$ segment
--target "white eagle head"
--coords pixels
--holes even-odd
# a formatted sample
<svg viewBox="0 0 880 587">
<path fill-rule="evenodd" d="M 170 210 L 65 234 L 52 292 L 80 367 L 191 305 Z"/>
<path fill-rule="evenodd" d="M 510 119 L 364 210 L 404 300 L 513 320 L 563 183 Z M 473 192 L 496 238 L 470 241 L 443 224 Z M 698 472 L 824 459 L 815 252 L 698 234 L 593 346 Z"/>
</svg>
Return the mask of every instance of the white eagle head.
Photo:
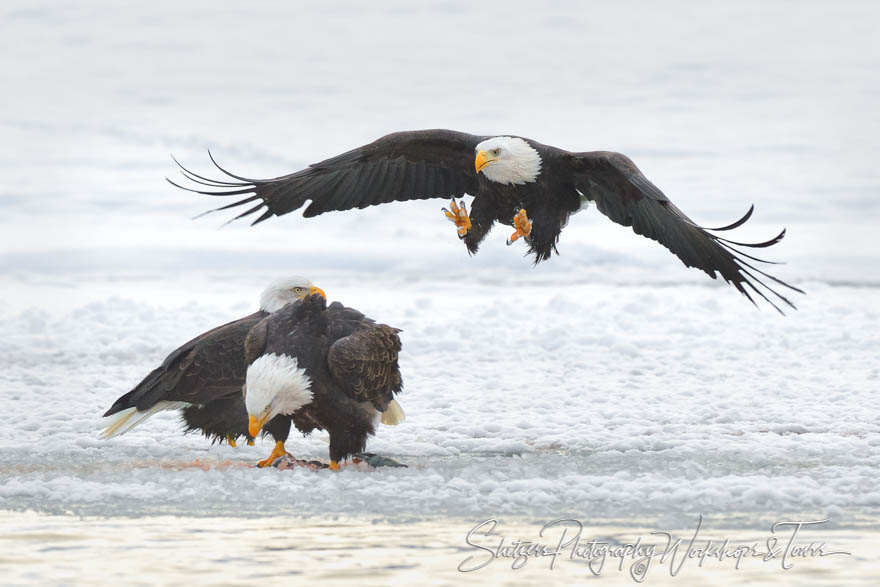
<svg viewBox="0 0 880 587">
<path fill-rule="evenodd" d="M 277 280 L 273 282 L 262 292 L 260 300 L 260 310 L 271 313 L 279 310 L 289 303 L 303 299 L 307 296 L 313 294 L 317 294 L 327 299 L 323 290 L 313 285 L 311 281 L 301 276 L 289 276 Z"/>
<path fill-rule="evenodd" d="M 266 422 L 280 414 L 291 415 L 305 405 L 312 401 L 311 381 L 305 370 L 299 367 L 297 359 L 283 354 L 268 353 L 259 357 L 247 368 L 245 388 L 245 403 L 249 418 L 249 434 L 255 438 Z"/>
<path fill-rule="evenodd" d="M 519 185 L 536 181 L 541 169 L 542 161 L 538 152 L 527 142 L 521 138 L 505 136 L 491 138 L 483 141 L 476 146 L 475 168 L 477 173 L 481 172 L 491 181 L 507 185 Z"/>
</svg>

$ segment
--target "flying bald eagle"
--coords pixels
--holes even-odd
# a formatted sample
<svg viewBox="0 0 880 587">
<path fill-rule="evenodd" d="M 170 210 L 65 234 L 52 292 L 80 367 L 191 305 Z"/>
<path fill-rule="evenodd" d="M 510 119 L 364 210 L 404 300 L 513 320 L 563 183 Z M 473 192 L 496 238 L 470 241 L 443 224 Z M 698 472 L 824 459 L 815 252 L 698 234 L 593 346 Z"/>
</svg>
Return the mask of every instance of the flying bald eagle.
<svg viewBox="0 0 880 587">
<path fill-rule="evenodd" d="M 248 435 L 248 420 L 242 392 L 247 368 L 244 352 L 244 343 L 249 331 L 263 319 L 290 303 L 300 300 L 311 294 L 324 295 L 323 291 L 303 277 L 287 277 L 271 284 L 262 292 L 259 311 L 206 332 L 176 349 L 132 390 L 119 398 L 104 415 L 108 420 L 101 436 L 106 439 L 126 433 L 159 411 L 180 409 L 187 432 L 199 430 L 214 441 L 227 441 L 232 447 L 240 436 L 248 437 L 249 445 L 255 436 Z M 290 432 L 290 419 L 280 417 L 267 422 L 263 432 L 270 434 L 282 447 Z M 260 467 L 270 463 L 276 458 L 271 457 L 270 462 L 260 461 Z"/>
<path fill-rule="evenodd" d="M 261 321 L 250 332 L 245 343 L 245 353 L 248 364 L 245 389 L 245 402 L 249 418 L 249 432 L 254 437 L 266 423 L 286 416 L 304 434 L 316 429 L 329 431 L 331 468 L 338 471 L 340 461 L 364 451 L 368 435 L 374 434 L 376 421 L 395 425 L 404 416 L 394 397 L 403 388 L 397 359 L 401 346 L 398 329 L 376 323 L 359 312 L 335 302 L 328 307 L 323 297 L 312 295 L 302 301 L 289 305 Z M 284 456 L 284 448 L 280 445 L 274 455 Z"/>
<path fill-rule="evenodd" d="M 782 240 L 785 230 L 769 241 L 758 243 L 734 242 L 712 233 L 736 229 L 750 218 L 754 207 L 734 223 L 715 229 L 702 228 L 674 205 L 624 154 L 604 151 L 570 152 L 516 136 L 480 136 L 447 130 L 427 130 L 394 133 L 291 174 L 271 179 L 250 179 L 228 172 L 211 159 L 228 178 L 219 181 L 195 174 L 178 163 L 187 180 L 219 190 L 191 189 L 169 180 L 173 185 L 194 192 L 218 196 L 246 196 L 213 212 L 256 202 L 233 220 L 263 211 L 252 224 L 297 210 L 310 201 L 303 214 L 309 218 L 329 211 L 359 208 L 395 201 L 451 197 L 450 209 L 443 209 L 472 255 L 496 221 L 515 228 L 507 244 L 523 238 L 536 263 L 549 259 L 571 214 L 592 202 L 610 219 L 664 245 L 686 265 L 700 269 L 713 278 L 718 274 L 754 303 L 752 291 L 781 312 L 768 293 L 794 309 L 793 303 L 762 280 L 761 276 L 796 292 L 804 292 L 770 275 L 749 262 L 770 263 L 740 251 L 734 247 L 765 248 Z M 466 193 L 474 196 L 470 213 L 454 200 Z"/>
</svg>

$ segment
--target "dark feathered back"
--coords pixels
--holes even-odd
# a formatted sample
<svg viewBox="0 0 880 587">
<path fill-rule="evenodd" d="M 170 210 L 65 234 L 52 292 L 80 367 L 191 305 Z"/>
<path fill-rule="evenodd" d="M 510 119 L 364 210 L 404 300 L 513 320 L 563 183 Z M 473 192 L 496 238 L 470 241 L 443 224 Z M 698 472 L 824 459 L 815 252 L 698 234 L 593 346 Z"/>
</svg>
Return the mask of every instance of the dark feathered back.
<svg viewBox="0 0 880 587">
<path fill-rule="evenodd" d="M 268 353 L 282 354 L 296 356 L 301 353 L 303 348 L 316 345 L 327 329 L 326 316 L 326 301 L 321 295 L 310 295 L 303 299 L 288 304 L 256 324 L 247 335 L 244 342 L 244 359 L 248 366 L 263 354 Z"/>
<path fill-rule="evenodd" d="M 401 345 L 397 329 L 374 321 L 359 311 L 336 302 L 327 307 L 324 297 L 313 295 L 300 302 L 295 302 L 274 313 L 255 326 L 248 335 L 245 344 L 246 361 L 249 365 L 264 353 L 284 354 L 297 357 L 304 366 L 319 352 L 318 359 L 327 369 L 333 380 L 328 382 L 342 388 L 346 394 L 358 401 L 371 401 L 380 412 L 385 410 L 395 394 L 402 390 L 402 381 L 397 361 Z M 317 370 L 318 365 L 312 363 L 311 370 Z M 318 373 L 309 373 L 313 378 Z"/>
<path fill-rule="evenodd" d="M 105 417 L 134 406 L 141 411 L 147 410 L 160 401 L 179 401 L 197 404 L 203 404 L 229 394 L 239 394 L 245 379 L 246 369 L 242 347 L 248 332 L 268 314 L 261 311 L 213 329 L 191 340 L 172 352 L 161 365 L 149 374 L 131 391 L 120 397 L 104 415 Z"/>
</svg>

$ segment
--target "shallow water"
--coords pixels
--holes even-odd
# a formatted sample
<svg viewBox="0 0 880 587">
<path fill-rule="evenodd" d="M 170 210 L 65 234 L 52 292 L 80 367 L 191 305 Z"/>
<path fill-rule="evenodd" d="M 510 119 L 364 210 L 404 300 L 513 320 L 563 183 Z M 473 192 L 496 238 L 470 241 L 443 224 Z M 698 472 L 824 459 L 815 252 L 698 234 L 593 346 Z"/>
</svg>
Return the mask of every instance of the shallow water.
<svg viewBox="0 0 880 587">
<path fill-rule="evenodd" d="M 551 556 L 521 559 L 494 557 L 485 549 L 495 549 L 502 537 L 508 547 L 516 540 L 537 542 L 554 549 L 572 540 L 578 526 L 568 525 L 569 535 L 549 528 L 542 539 L 538 532 L 546 521 L 532 522 L 517 518 L 500 520 L 490 536 L 474 532 L 467 543 L 467 533 L 483 520 L 449 519 L 407 522 L 378 521 L 365 518 L 332 518 L 320 521 L 289 517 L 254 518 L 180 517 L 101 518 L 7 513 L 0 515 L 0 574 L 7 585 L 39 582 L 43 584 L 201 584 L 238 585 L 293 582 L 350 585 L 418 584 L 429 585 L 486 584 L 524 585 L 601 579 L 602 584 L 635 585 L 631 574 L 647 578 L 647 584 L 693 585 L 718 584 L 876 585 L 879 579 L 880 534 L 849 530 L 803 530 L 795 545 L 824 544 L 824 552 L 848 551 L 852 555 L 800 556 L 743 559 L 738 570 L 735 559 L 700 559 L 659 558 L 667 539 L 650 532 L 663 530 L 684 541 L 678 552 L 684 554 L 695 529 L 626 524 L 619 521 L 584 522 L 579 547 L 593 540 L 619 546 L 642 540 L 642 546 L 657 545 L 656 556 L 644 567 L 633 566 L 645 556 L 628 556 L 593 560 L 592 570 L 573 546 L 563 546 L 551 569 Z M 756 544 L 763 549 L 770 531 L 714 530 L 707 520 L 693 545 L 699 549 L 709 539 L 717 544 L 727 538 L 732 547 Z M 791 533 L 780 533 L 780 548 L 784 548 Z"/>
</svg>

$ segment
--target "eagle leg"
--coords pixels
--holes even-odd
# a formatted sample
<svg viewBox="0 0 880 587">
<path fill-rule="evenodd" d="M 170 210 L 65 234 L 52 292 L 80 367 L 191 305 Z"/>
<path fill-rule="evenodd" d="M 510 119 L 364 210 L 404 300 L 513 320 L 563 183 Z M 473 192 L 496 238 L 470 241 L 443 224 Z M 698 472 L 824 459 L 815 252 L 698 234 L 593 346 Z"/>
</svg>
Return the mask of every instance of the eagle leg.
<svg viewBox="0 0 880 587">
<path fill-rule="evenodd" d="M 258 462 L 257 465 L 258 467 L 263 468 L 269 466 L 277 459 L 281 457 L 290 454 L 285 450 L 284 442 L 280 440 L 276 442 L 275 446 L 269 456 L 265 459 Z M 291 454 L 291 458 L 293 458 Z"/>
<path fill-rule="evenodd" d="M 453 198 L 450 203 L 451 211 L 443 207 L 442 210 L 448 219 L 455 224 L 458 229 L 458 235 L 460 239 L 465 237 L 465 236 L 471 228 L 472 224 L 466 209 L 465 202 L 462 200 L 460 207 Z"/>
<path fill-rule="evenodd" d="M 340 466 L 338 462 L 333 460 L 331 460 L 329 467 L 329 469 L 334 471 L 338 471 L 340 470 Z"/>
<path fill-rule="evenodd" d="M 532 228 L 532 224 L 528 217 L 525 209 L 521 209 L 513 216 L 513 224 L 516 230 L 507 241 L 507 245 L 510 245 L 521 237 L 527 237 L 530 235 Z"/>
<path fill-rule="evenodd" d="M 234 438 L 230 435 L 226 435 L 225 439 L 228 445 L 234 448 L 238 445 L 237 444 Z"/>
</svg>

